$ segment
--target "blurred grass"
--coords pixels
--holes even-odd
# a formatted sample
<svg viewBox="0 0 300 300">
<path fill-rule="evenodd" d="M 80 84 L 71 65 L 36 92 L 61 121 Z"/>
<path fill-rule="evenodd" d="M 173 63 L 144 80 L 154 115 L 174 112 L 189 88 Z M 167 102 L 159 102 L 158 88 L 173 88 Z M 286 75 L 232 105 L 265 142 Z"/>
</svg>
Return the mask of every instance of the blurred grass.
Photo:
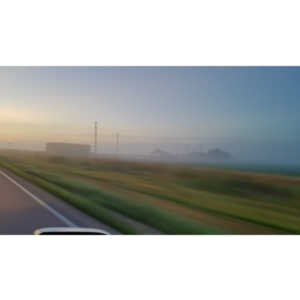
<svg viewBox="0 0 300 300">
<path fill-rule="evenodd" d="M 1 160 L 0 164 L 4 167 L 55 194 L 91 215 L 112 226 L 121 232 L 130 234 L 141 233 L 138 228 L 130 225 L 131 222 L 126 223 L 123 218 L 119 219 L 111 212 L 117 212 L 158 229 L 162 232 L 170 234 L 212 234 L 223 233 L 223 230 L 203 224 L 195 220 L 190 219 L 182 215 L 174 213 L 160 207 L 153 206 L 142 199 L 128 199 L 121 195 L 117 196 L 102 190 L 98 187 L 86 182 L 82 180 L 70 179 L 64 174 L 58 175 L 58 172 L 54 173 L 53 164 L 53 157 L 50 158 L 52 168 L 50 172 L 46 162 L 43 169 L 40 160 L 38 164 L 31 161 L 30 163 L 23 158 L 12 161 L 11 157 L 1 156 Z M 55 163 L 64 164 L 63 158 L 55 158 Z"/>
<path fill-rule="evenodd" d="M 269 174 L 193 166 L 171 165 L 149 162 L 138 162 L 107 159 L 99 159 L 87 158 L 78 159 L 52 156 L 39 152 L 0 151 L 0 164 L 18 174 L 30 180 L 78 207 L 87 213 L 96 217 L 125 233 L 143 233 L 131 223 L 117 217 L 116 212 L 157 229 L 163 233 L 176 234 L 254 233 L 300 233 L 300 178 Z"/>
</svg>

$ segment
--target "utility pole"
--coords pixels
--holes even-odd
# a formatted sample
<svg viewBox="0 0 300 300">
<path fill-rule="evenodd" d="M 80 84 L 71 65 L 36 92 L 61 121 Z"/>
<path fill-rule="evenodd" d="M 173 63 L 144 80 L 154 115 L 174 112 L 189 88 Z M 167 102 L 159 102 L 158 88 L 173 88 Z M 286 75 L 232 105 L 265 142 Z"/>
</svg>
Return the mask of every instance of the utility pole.
<svg viewBox="0 0 300 300">
<path fill-rule="evenodd" d="M 119 150 L 119 133 L 117 133 L 116 136 L 116 153 L 118 156 Z"/>
<path fill-rule="evenodd" d="M 98 147 L 98 124 L 97 120 L 94 124 L 94 154 L 97 155 Z"/>
<path fill-rule="evenodd" d="M 185 144 L 186 152 L 186 153 L 190 153 L 191 149 L 190 145 L 191 146 L 190 144 Z"/>
<path fill-rule="evenodd" d="M 203 148 L 202 144 L 199 144 L 199 152 L 203 152 Z"/>
</svg>

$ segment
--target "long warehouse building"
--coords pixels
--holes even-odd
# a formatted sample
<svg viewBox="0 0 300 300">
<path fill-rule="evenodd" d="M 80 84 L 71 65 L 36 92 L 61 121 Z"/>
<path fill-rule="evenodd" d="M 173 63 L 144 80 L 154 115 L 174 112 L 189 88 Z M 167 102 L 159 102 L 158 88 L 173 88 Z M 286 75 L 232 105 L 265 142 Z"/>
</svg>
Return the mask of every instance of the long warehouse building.
<svg viewBox="0 0 300 300">
<path fill-rule="evenodd" d="M 90 155 L 91 151 L 91 146 L 87 144 L 80 144 L 60 143 L 47 143 L 46 146 L 46 152 L 50 154 L 60 155 L 65 156 L 86 156 Z"/>
</svg>

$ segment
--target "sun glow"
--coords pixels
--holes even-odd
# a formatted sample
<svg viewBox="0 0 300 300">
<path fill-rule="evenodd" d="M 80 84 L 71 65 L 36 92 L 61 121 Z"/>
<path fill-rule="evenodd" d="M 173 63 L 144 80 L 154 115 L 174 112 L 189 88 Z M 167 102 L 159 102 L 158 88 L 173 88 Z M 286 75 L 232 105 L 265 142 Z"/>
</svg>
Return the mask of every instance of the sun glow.
<svg viewBox="0 0 300 300">
<path fill-rule="evenodd" d="M 42 130 L 44 126 L 47 121 L 45 115 L 29 109 L 20 108 L 14 109 L 7 107 L 5 107 L 0 109 L 0 141 L 9 141 L 13 142 L 22 141 L 28 140 L 32 142 L 39 141 L 47 133 Z"/>
<path fill-rule="evenodd" d="M 0 122 L 7 122 L 16 124 L 19 123 L 24 123 L 30 122 L 34 123 L 36 120 L 37 116 L 38 115 L 30 111 L 21 110 L 13 109 L 1 109 L 0 112 Z"/>
</svg>

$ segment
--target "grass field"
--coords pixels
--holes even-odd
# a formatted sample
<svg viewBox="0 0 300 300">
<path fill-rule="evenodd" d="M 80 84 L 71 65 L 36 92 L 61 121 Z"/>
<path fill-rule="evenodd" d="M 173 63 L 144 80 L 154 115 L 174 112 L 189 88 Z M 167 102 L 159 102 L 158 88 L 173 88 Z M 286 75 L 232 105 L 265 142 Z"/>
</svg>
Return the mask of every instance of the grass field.
<svg viewBox="0 0 300 300">
<path fill-rule="evenodd" d="M 291 234 L 300 233 L 300 177 L 242 171 L 195 166 L 169 165 L 165 164 L 89 158 L 75 159 L 47 155 L 39 152 L 0 151 L 0 165 L 31 181 L 91 215 L 100 219 L 123 233 L 134 234 L 151 233 L 151 229 L 168 234 Z"/>
</svg>

